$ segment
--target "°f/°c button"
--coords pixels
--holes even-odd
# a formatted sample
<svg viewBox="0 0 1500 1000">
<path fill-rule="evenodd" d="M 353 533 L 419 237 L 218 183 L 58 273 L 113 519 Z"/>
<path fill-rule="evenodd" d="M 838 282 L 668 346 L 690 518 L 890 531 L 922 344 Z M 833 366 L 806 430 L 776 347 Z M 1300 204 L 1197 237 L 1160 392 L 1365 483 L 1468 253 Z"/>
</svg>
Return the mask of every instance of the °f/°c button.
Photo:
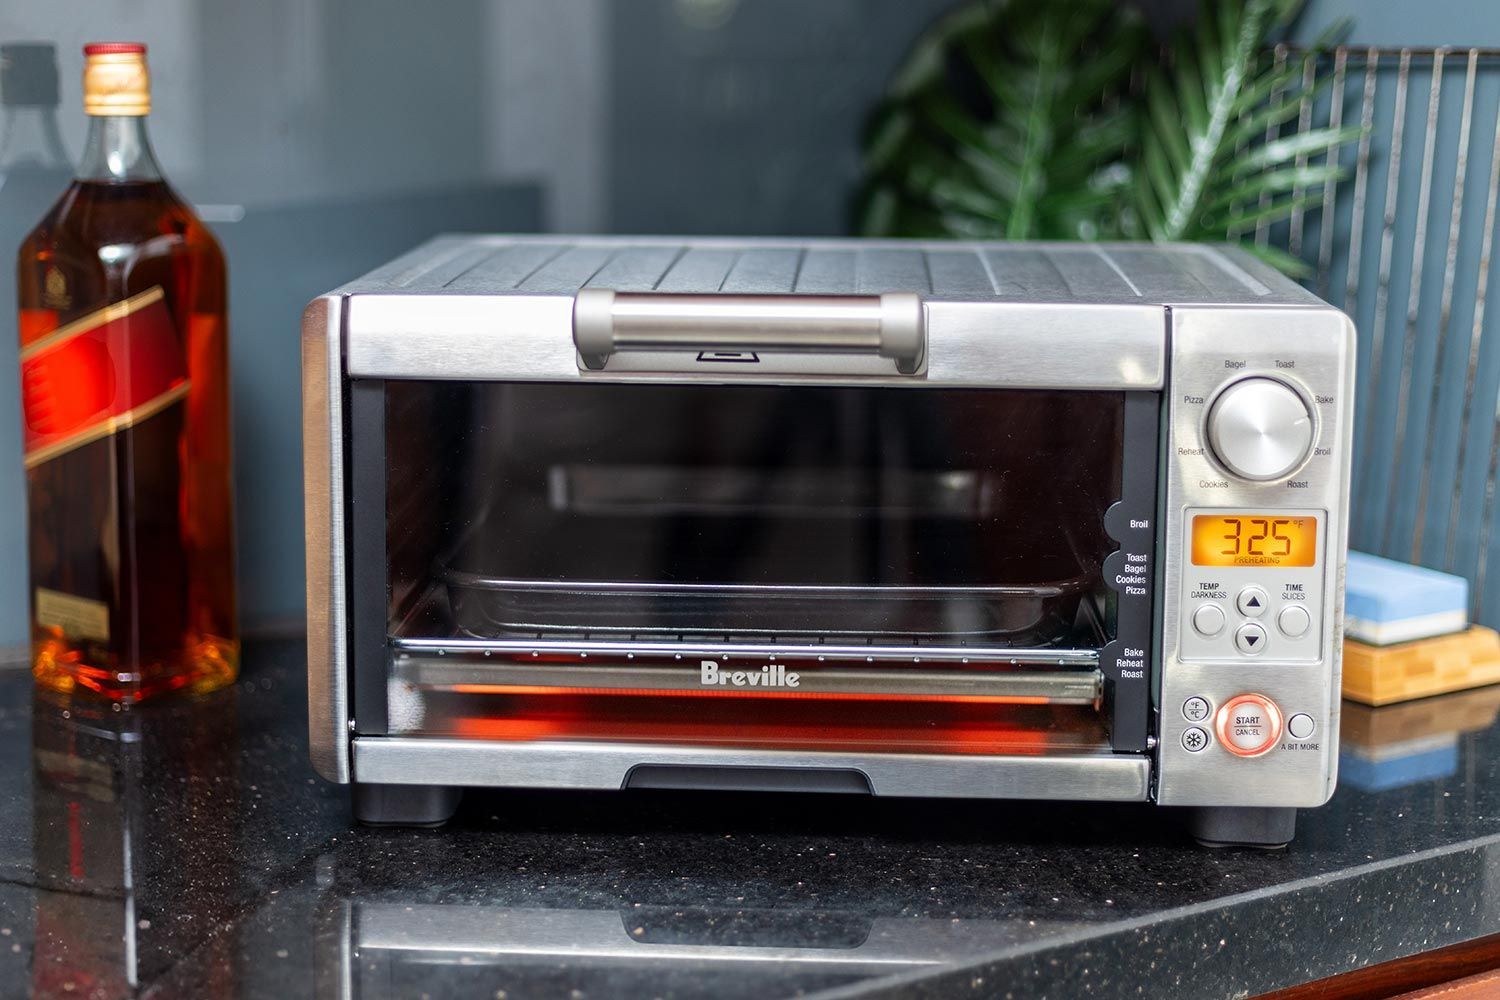
<svg viewBox="0 0 1500 1000">
<path fill-rule="evenodd" d="M 1236 647 L 1240 652 L 1251 655 L 1262 653 L 1266 643 L 1266 630 L 1260 625 L 1252 621 L 1241 626 L 1235 633 L 1234 639 Z"/>
<path fill-rule="evenodd" d="M 1247 617 L 1258 618 L 1265 612 L 1268 600 L 1266 592 L 1258 586 L 1248 586 L 1241 590 L 1237 596 L 1236 605 L 1240 613 Z"/>
</svg>

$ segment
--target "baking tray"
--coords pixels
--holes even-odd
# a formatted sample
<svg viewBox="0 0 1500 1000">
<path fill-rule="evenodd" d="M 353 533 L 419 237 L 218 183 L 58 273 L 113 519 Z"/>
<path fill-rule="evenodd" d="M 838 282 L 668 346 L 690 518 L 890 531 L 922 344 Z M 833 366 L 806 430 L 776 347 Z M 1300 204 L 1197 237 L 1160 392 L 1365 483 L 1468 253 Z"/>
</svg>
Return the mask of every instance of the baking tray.
<svg viewBox="0 0 1500 1000">
<path fill-rule="evenodd" d="M 513 635 L 554 633 L 704 636 L 814 636 L 849 639 L 896 635 L 929 639 L 1003 641 L 1021 646 L 1060 642 L 1073 633 L 1080 600 L 1089 588 L 1084 578 L 1031 587 L 946 588 L 888 587 L 839 587 L 796 585 L 664 584 L 612 581 L 559 581 L 489 577 L 451 569 L 445 578 L 457 626 L 467 636 L 498 639 Z"/>
<path fill-rule="evenodd" d="M 896 585 L 853 584 L 837 577 L 840 570 L 815 557 L 819 550 L 811 533 L 832 531 L 826 523 L 788 534 L 785 526 L 776 534 L 773 570 L 757 564 L 758 576 L 775 573 L 774 581 L 722 582 L 711 579 L 716 559 L 662 561 L 653 546 L 661 539 L 637 537 L 660 527 L 634 520 L 568 519 L 566 525 L 550 524 L 551 517 L 518 530 L 482 526 L 440 572 L 458 632 L 472 637 L 492 639 L 549 634 L 671 637 L 810 637 L 846 641 L 896 637 L 935 642 L 1042 646 L 1076 640 L 1084 597 L 1099 586 L 1100 572 L 1066 539 L 1045 554 L 1032 550 L 988 577 L 1002 582 L 980 586 L 915 585 L 909 580 Z M 679 579 L 642 579 L 652 568 L 667 569 L 668 563 Z M 1038 582 L 1010 583 L 1030 569 Z M 940 557 L 912 575 L 931 576 Z M 658 556 L 656 561 L 623 554 L 645 551 Z"/>
</svg>

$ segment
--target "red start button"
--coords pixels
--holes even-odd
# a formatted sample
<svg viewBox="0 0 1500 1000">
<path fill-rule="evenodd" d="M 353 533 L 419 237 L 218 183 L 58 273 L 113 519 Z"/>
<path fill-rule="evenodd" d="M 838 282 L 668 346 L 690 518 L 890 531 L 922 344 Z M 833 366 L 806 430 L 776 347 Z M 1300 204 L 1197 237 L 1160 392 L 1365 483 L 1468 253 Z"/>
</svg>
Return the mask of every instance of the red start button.
<svg viewBox="0 0 1500 1000">
<path fill-rule="evenodd" d="M 1221 743 L 1226 750 L 1238 756 L 1253 757 L 1266 753 L 1275 746 L 1281 735 L 1283 722 L 1281 711 L 1273 701 L 1264 695 L 1248 693 L 1230 698 L 1219 710 L 1216 721 L 1216 728 Z"/>
</svg>

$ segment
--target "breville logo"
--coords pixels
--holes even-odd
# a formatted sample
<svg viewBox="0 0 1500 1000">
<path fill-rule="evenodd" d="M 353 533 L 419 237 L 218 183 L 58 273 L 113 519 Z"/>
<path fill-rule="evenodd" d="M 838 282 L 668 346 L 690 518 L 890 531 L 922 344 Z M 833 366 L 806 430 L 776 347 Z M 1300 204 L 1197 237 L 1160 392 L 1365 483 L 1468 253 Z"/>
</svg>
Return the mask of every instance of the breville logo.
<svg viewBox="0 0 1500 1000">
<path fill-rule="evenodd" d="M 782 664 L 762 666 L 758 671 L 722 670 L 715 661 L 703 660 L 700 664 L 700 682 L 703 686 L 774 687 L 797 688 L 800 684 L 800 675 L 795 672 L 787 672 Z"/>
</svg>

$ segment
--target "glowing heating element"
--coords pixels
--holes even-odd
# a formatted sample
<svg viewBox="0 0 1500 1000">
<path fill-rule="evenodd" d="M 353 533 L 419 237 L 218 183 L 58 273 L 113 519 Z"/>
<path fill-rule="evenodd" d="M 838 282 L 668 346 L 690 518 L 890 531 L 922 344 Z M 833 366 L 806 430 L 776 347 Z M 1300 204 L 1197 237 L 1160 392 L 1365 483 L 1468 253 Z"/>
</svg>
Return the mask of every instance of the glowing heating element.
<svg viewBox="0 0 1500 1000">
<path fill-rule="evenodd" d="M 1278 516 L 1273 513 L 1231 513 L 1193 516 L 1191 533 L 1191 562 L 1197 566 L 1222 567 L 1242 566 L 1278 568 L 1311 567 L 1317 562 L 1317 519 L 1310 516 Z"/>
</svg>

